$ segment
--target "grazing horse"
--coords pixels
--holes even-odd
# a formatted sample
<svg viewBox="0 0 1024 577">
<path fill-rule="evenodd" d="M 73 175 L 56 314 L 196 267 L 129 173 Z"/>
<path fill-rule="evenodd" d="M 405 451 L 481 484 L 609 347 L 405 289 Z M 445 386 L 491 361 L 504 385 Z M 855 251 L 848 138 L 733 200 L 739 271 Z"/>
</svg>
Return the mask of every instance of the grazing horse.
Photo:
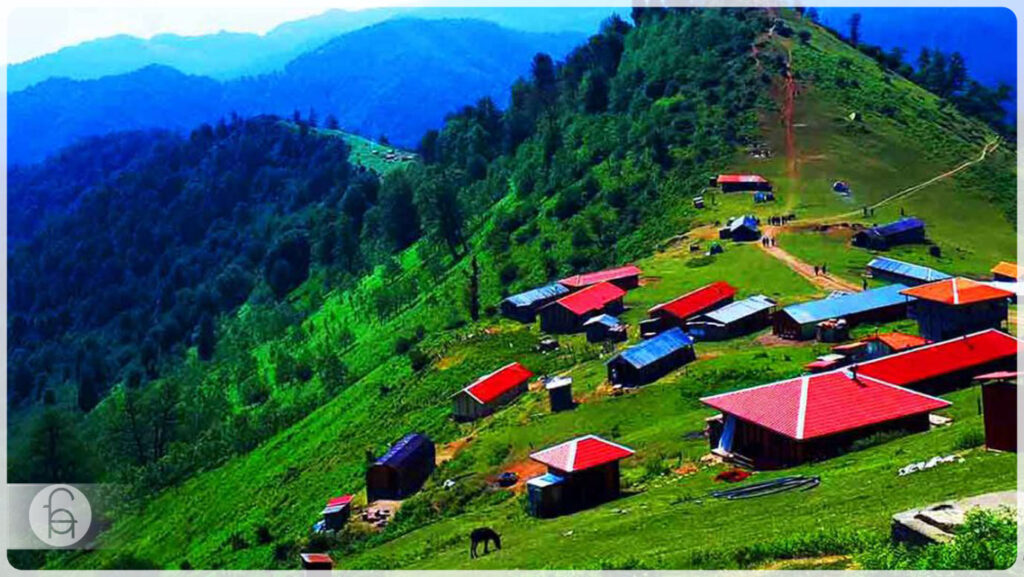
<svg viewBox="0 0 1024 577">
<path fill-rule="evenodd" d="M 477 558 L 477 546 L 482 542 L 484 545 L 484 554 L 489 553 L 488 547 L 492 540 L 499 551 L 501 548 L 500 536 L 493 529 L 486 527 L 474 529 L 470 534 L 471 542 L 471 558 Z"/>
</svg>

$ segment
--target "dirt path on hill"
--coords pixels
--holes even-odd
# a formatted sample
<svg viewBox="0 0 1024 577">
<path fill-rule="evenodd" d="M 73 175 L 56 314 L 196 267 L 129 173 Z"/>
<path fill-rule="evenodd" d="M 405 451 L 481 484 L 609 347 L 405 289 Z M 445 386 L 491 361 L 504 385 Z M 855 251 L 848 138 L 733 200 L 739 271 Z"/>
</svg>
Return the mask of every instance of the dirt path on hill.
<svg viewBox="0 0 1024 577">
<path fill-rule="evenodd" d="M 985 143 L 978 157 L 964 162 L 952 169 L 925 181 L 899 191 L 867 207 L 870 209 L 877 208 L 908 197 L 920 190 L 963 171 L 972 166 L 985 160 L 989 154 L 999 147 L 1000 141 L 996 139 Z M 849 212 L 822 218 L 807 220 L 795 220 L 792 224 L 803 225 L 814 223 L 826 223 L 849 218 L 861 216 L 863 212 L 861 208 Z"/>
<path fill-rule="evenodd" d="M 828 291 L 859 292 L 862 287 L 830 274 L 826 275 L 815 274 L 814 266 L 803 261 L 778 246 L 766 246 L 758 242 L 758 246 L 765 252 L 784 263 L 792 270 L 820 289 Z M 764 229 L 764 235 L 774 239 L 782 227 L 769 226 Z"/>
</svg>

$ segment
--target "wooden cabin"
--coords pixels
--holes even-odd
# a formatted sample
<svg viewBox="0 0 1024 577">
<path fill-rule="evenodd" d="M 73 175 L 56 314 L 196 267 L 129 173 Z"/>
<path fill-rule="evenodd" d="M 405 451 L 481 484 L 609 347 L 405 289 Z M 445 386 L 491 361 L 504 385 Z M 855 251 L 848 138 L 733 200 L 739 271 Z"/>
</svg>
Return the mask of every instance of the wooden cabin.
<svg viewBox="0 0 1024 577">
<path fill-rule="evenodd" d="M 884 257 L 876 257 L 869 262 L 866 269 L 870 277 L 892 283 L 902 284 L 909 287 L 950 278 L 950 275 L 931 268 Z"/>
<path fill-rule="evenodd" d="M 639 286 L 639 278 L 642 273 L 641 269 L 632 264 L 621 267 L 576 275 L 563 279 L 557 282 L 570 290 L 577 290 L 601 283 L 610 283 L 624 290 L 631 290 Z"/>
<path fill-rule="evenodd" d="M 371 502 L 380 499 L 389 499 L 398 500 L 406 498 L 419 490 L 435 468 L 435 448 L 433 442 L 423 434 L 410 433 L 391 446 L 388 451 L 368 468 L 366 478 L 367 501 Z"/>
<path fill-rule="evenodd" d="M 891 223 L 866 229 L 856 233 L 851 241 L 854 246 L 875 250 L 886 250 L 892 246 L 903 244 L 920 243 L 925 242 L 925 223 L 920 219 L 912 217 L 907 217 Z"/>
<path fill-rule="evenodd" d="M 487 375 L 481 377 L 453 395 L 453 417 L 459 421 L 470 421 L 490 415 L 503 406 L 513 401 L 527 391 L 529 380 L 534 374 L 518 362 L 513 362 Z"/>
<path fill-rule="evenodd" d="M 732 192 L 755 191 L 772 191 L 772 184 L 762 176 L 754 174 L 722 174 L 710 180 L 710 186 L 717 187 L 726 193 Z"/>
<path fill-rule="evenodd" d="M 861 292 L 830 297 L 786 307 L 773 315 L 773 333 L 783 338 L 797 340 L 807 340 L 815 337 L 819 323 L 832 319 L 845 319 L 850 327 L 866 322 L 887 322 L 906 318 L 908 298 L 900 293 L 908 287 L 903 285 L 895 284 Z"/>
<path fill-rule="evenodd" d="M 903 290 L 902 294 L 916 298 L 909 310 L 910 317 L 916 320 L 921 336 L 934 341 L 940 341 L 990 328 L 999 329 L 1007 319 L 1010 299 L 1014 297 L 1014 293 L 961 277 L 956 277 Z"/>
<path fill-rule="evenodd" d="M 707 421 L 711 450 L 727 459 L 747 464 L 759 469 L 785 468 L 835 456 L 849 449 L 856 441 L 881 432 L 921 432 L 929 429 L 929 413 L 950 406 L 947 401 L 898 387 L 860 374 L 854 370 L 841 369 L 824 373 L 805 376 L 703 398 L 703 403 L 722 412 Z"/>
<path fill-rule="evenodd" d="M 742 300 L 730 303 L 714 310 L 691 317 L 685 324 L 687 333 L 696 339 L 702 341 L 711 341 L 726 340 L 759 331 L 771 324 L 771 317 L 776 305 L 775 301 L 763 295 L 756 295 Z"/>
<path fill-rule="evenodd" d="M 672 300 L 658 305 L 648 310 L 649 318 L 658 320 L 656 326 L 663 330 L 674 327 L 685 328 L 687 322 L 697 316 L 715 310 L 732 302 L 736 293 L 736 289 L 724 281 L 718 281 L 694 290 Z"/>
<path fill-rule="evenodd" d="M 673 328 L 625 350 L 607 361 L 608 378 L 611 383 L 630 387 L 641 386 L 652 382 L 696 359 L 693 347 L 693 339 L 678 328 Z"/>
<path fill-rule="evenodd" d="M 538 309 L 566 295 L 570 292 L 568 288 L 558 283 L 553 283 L 548 285 L 513 295 L 502 300 L 500 304 L 500 310 L 503 316 L 526 323 L 531 323 L 535 321 Z"/>
<path fill-rule="evenodd" d="M 572 333 L 582 331 L 587 320 L 602 314 L 617 315 L 624 310 L 623 300 L 625 290 L 609 282 L 602 282 L 574 292 L 540 309 L 540 325 L 542 331 L 550 333 Z"/>
<path fill-rule="evenodd" d="M 530 515 L 543 518 L 553 517 L 578 511 L 618 498 L 621 490 L 619 462 L 633 455 L 634 450 L 594 435 L 586 435 L 537 452 L 530 455 L 531 459 L 547 466 L 547 474 L 528 480 L 527 486 Z"/>
<path fill-rule="evenodd" d="M 1017 264 L 1012 262 L 1002 261 L 992 268 L 990 272 L 993 274 L 993 280 L 999 282 L 1011 282 L 1015 283 L 1021 281 L 1022 275 Z"/>
<path fill-rule="evenodd" d="M 583 323 L 587 341 L 592 343 L 609 342 L 622 342 L 627 340 L 627 327 L 616 317 L 606 314 L 602 314 L 589 319 Z"/>
</svg>

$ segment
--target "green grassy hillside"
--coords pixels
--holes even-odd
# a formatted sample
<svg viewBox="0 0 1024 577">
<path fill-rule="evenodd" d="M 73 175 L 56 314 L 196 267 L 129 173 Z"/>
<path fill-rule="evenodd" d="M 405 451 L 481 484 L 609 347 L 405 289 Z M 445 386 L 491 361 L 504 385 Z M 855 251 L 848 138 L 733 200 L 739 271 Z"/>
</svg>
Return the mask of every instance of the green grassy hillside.
<svg viewBox="0 0 1024 577">
<path fill-rule="evenodd" d="M 241 418 L 258 425 L 274 406 L 309 407 L 291 400 L 327 390 L 329 397 L 295 418 L 296 423 L 182 482 L 116 510 L 100 551 L 49 555 L 49 567 L 295 568 L 300 550 L 328 550 L 342 569 L 530 569 L 743 568 L 777 560 L 856 554 L 885 542 L 892 513 L 925 503 L 1015 487 L 1015 457 L 982 450 L 976 388 L 950 394 L 952 425 L 896 439 L 784 473 L 820 475 L 823 483 L 811 491 L 730 503 L 708 497 L 721 466 L 705 464 L 704 419 L 712 415 L 698 397 L 800 374 L 803 365 L 828 349 L 820 344 L 769 345 L 761 333 L 721 343 L 698 343 L 698 361 L 643 389 L 612 397 L 605 385 L 607 350 L 570 335 L 554 353 L 538 354 L 539 329 L 495 317 L 493 308 L 504 294 L 585 268 L 633 259 L 645 272 L 643 286 L 627 294 L 625 320 L 635 326 L 651 306 L 714 280 L 728 280 L 744 296 L 761 293 L 787 304 L 823 295 L 821 290 L 757 246 L 726 243 L 723 255 L 690 254 L 689 242 L 706 243 L 708 225 L 744 211 L 765 216 L 791 210 L 805 221 L 850 213 L 974 158 L 995 135 L 816 27 L 784 12 L 789 28 L 810 31 L 808 42 L 766 34 L 771 21 L 760 13 L 655 17 L 623 35 L 622 56 L 600 112 L 589 112 L 595 69 L 534 119 L 537 130 L 512 153 L 498 154 L 476 126 L 462 130 L 480 109 L 450 119 L 428 164 L 471 173 L 486 159 L 485 175 L 459 191 L 461 199 L 485 206 L 470 213 L 463 253 L 426 236 L 352 285 L 327 291 L 327 277 L 315 274 L 287 298 L 302 319 L 281 331 L 255 330 L 265 307 L 249 303 L 223 323 L 217 357 L 203 365 L 191 351 L 182 370 L 202 374 L 200 391 L 226 391 Z M 995 260 L 1013 258 L 1014 224 L 1006 215 L 1013 182 L 1013 151 L 1005 143 L 976 166 L 875 211 L 879 222 L 905 209 L 929 220 L 929 235 L 945 252 L 937 262 L 918 247 L 893 254 L 955 272 L 983 275 Z M 529 452 L 589 432 L 636 448 L 636 456 L 622 463 L 625 498 L 573 515 L 543 521 L 526 515 L 524 494 L 493 487 L 487 481 L 506 469 L 524 470 Z M 452 455 L 381 533 L 350 527 L 331 539 L 310 536 L 326 497 L 353 491 L 362 505 L 366 456 L 413 430 L 425 432 Z M 571 374 L 578 408 L 550 415 L 543 391 L 531 391 L 499 413 L 469 425 L 451 421 L 449 396 L 477 377 L 516 359 L 538 374 Z M 839 273 L 855 280 L 869 253 L 849 248 L 838 234 L 794 227 L 780 235 L 780 246 L 809 262 L 827 261 Z M 713 171 L 757 171 L 776 183 L 777 206 L 755 206 L 749 195 L 719 195 L 703 213 L 689 203 Z M 800 89 L 794 106 L 795 158 L 787 158 L 780 63 L 790 54 Z M 469 530 L 489 525 L 502 534 L 503 549 L 471 562 L 467 551 Z M 907 463 L 956 452 L 965 461 L 902 478 L 896 471 Z M 475 259 L 483 314 L 476 322 L 466 315 Z M 326 377 L 325 357 L 343 363 L 347 377 L 336 389 Z M 775 152 L 770 159 L 751 159 L 741 145 L 763 141 Z M 853 184 L 854 201 L 842 200 L 829 187 L 838 178 Z M 306 361 L 318 368 L 301 385 L 287 376 Z M 539 83 L 519 94 L 533 107 L 546 88 Z M 262 387 L 261 406 L 246 405 L 253 386 Z M 711 83 L 725 69 L 737 72 L 733 80 Z M 749 55 L 756 40 L 760 65 Z M 755 473 L 763 480 L 783 473 Z M 724 102 L 720 94 L 744 95 Z M 855 214 L 841 222 L 864 222 Z"/>
</svg>

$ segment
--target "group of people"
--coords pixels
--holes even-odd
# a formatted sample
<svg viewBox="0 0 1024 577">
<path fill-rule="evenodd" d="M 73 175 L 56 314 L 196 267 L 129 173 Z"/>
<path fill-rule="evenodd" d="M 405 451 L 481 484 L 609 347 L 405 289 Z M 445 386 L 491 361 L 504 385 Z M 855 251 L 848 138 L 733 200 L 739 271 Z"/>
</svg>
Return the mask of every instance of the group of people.
<svg viewBox="0 0 1024 577">
<path fill-rule="evenodd" d="M 814 268 L 815 276 L 827 276 L 827 264 L 822 263 L 824 264 L 820 265 L 815 265 Z"/>
<path fill-rule="evenodd" d="M 768 225 L 779 226 L 784 225 L 790 221 L 795 219 L 795 214 L 787 214 L 789 215 L 773 216 L 768 217 Z"/>
<path fill-rule="evenodd" d="M 777 240 L 775 237 L 763 236 L 760 238 L 762 245 L 766 247 L 770 247 L 777 246 Z"/>
</svg>

